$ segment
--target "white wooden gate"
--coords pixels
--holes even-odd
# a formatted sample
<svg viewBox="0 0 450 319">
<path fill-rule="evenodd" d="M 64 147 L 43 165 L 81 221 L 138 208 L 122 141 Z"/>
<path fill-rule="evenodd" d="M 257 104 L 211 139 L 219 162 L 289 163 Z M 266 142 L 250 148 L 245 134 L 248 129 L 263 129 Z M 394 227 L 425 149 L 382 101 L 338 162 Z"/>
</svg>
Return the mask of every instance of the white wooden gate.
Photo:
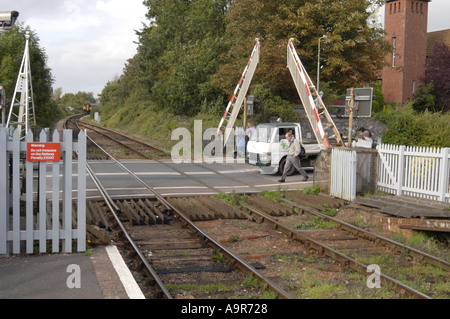
<svg viewBox="0 0 450 319">
<path fill-rule="evenodd" d="M 332 151 L 330 177 L 330 195 L 347 200 L 352 201 L 356 198 L 357 170 L 357 155 L 356 151 L 334 148 Z"/>
<path fill-rule="evenodd" d="M 398 195 L 406 195 L 435 200 L 450 202 L 449 185 L 450 178 L 449 165 L 450 148 L 412 147 L 382 144 L 377 147 L 379 155 L 378 180 L 378 190 Z"/>
<path fill-rule="evenodd" d="M 14 133 L 11 140 L 7 129 L 0 129 L 0 256 L 10 254 L 10 247 L 12 242 L 12 254 L 21 254 L 21 243 L 25 242 L 25 251 L 28 255 L 34 252 L 34 241 L 39 241 L 38 252 L 43 253 L 47 252 L 47 241 L 51 242 L 51 253 L 61 252 L 72 253 L 73 240 L 77 240 L 77 251 L 82 252 L 86 251 L 86 136 L 84 132 L 80 132 L 77 143 L 72 142 L 72 130 L 63 130 L 63 143 L 60 143 L 60 137 L 56 130 L 53 135 L 53 143 L 59 143 L 62 157 L 62 161 L 46 162 L 42 161 L 38 163 L 26 160 L 27 145 L 33 142 L 33 135 L 30 130 L 26 137 L 26 142 L 21 142 L 18 129 Z M 77 201 L 73 202 L 73 168 L 72 151 L 78 151 L 78 156 L 76 180 L 77 184 Z M 51 164 L 52 186 L 51 202 L 47 195 L 47 166 Z M 43 130 L 39 137 L 39 143 L 49 142 L 48 130 Z M 21 194 L 21 171 L 25 179 L 24 195 Z M 36 177 L 33 173 L 35 169 L 39 169 Z M 62 209 L 60 209 L 60 200 L 62 200 Z M 76 202 L 76 211 L 72 208 Z M 33 194 L 37 190 L 37 197 Z M 21 201 L 26 204 L 21 206 Z"/>
</svg>

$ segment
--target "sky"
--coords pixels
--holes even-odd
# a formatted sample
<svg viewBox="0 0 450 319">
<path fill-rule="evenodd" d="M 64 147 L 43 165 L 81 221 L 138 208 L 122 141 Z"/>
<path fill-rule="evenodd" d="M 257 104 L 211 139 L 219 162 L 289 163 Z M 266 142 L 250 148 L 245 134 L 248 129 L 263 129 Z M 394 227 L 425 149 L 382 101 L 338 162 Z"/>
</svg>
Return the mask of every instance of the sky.
<svg viewBox="0 0 450 319">
<path fill-rule="evenodd" d="M 48 58 L 47 65 L 51 68 L 54 80 L 53 89 L 62 87 L 63 93 L 77 93 L 78 91 L 93 92 L 95 97 L 100 93 L 107 83 L 122 74 L 125 63 L 136 54 L 136 43 L 138 39 L 135 30 L 141 30 L 144 23 L 149 24 L 145 16 L 147 9 L 140 0 L 0 0 L 0 11 L 9 11 L 14 10 L 19 12 L 18 22 L 23 23 L 36 32 L 39 39 L 40 47 L 44 49 Z"/>
<path fill-rule="evenodd" d="M 40 47 L 45 50 L 48 58 L 48 65 L 52 70 L 54 80 L 53 89 L 62 88 L 63 93 L 76 93 L 80 91 L 93 92 L 96 97 L 109 81 L 122 74 L 125 63 L 136 53 L 137 37 L 135 30 L 142 30 L 142 23 L 149 24 L 145 16 L 147 9 L 143 4 L 141 0 L 0 0 L 0 11 L 18 11 L 20 15 L 18 21 L 28 26 L 37 33 L 40 40 Z M 447 16 L 450 11 L 450 0 L 433 0 L 429 5 L 428 32 L 450 29 L 450 21 Z M 382 23 L 384 8 L 380 12 Z"/>
</svg>

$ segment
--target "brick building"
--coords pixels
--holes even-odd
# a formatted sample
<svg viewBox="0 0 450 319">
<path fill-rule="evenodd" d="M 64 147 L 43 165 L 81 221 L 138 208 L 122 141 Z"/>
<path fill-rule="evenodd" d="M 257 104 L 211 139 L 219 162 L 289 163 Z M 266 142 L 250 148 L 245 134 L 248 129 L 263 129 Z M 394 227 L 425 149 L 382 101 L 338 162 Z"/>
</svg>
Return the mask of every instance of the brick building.
<svg viewBox="0 0 450 319">
<path fill-rule="evenodd" d="M 427 48 L 426 54 L 428 58 L 433 52 L 434 46 L 439 43 L 443 43 L 447 45 L 448 46 L 450 46 L 450 29 L 445 29 L 447 30 L 443 30 L 431 32 L 428 33 Z"/>
<path fill-rule="evenodd" d="M 387 66 L 382 69 L 382 84 L 384 97 L 387 102 L 398 103 L 402 104 L 408 101 L 417 88 L 422 77 L 424 76 L 427 51 L 427 35 L 428 3 L 432 0 L 387 0 L 385 7 L 385 24 L 386 38 L 393 46 L 393 50 L 386 58 Z"/>
</svg>

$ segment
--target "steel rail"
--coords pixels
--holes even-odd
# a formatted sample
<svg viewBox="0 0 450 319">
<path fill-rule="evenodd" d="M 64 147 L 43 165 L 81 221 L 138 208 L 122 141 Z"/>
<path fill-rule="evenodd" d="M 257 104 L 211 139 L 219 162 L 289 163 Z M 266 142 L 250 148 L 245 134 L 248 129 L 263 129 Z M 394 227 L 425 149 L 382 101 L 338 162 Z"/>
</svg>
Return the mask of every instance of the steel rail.
<svg viewBox="0 0 450 319">
<path fill-rule="evenodd" d="M 99 190 L 115 220 L 124 235 L 139 258 L 140 262 L 145 266 L 146 273 L 151 276 L 161 291 L 165 299 L 173 299 L 173 297 L 167 289 L 157 273 L 149 263 L 148 261 L 137 245 L 131 237 L 123 224 L 120 220 L 116 211 L 119 210 L 115 204 L 112 200 L 107 192 L 88 164 L 86 166 L 89 174 L 93 180 Z"/>
<path fill-rule="evenodd" d="M 123 137 L 129 139 L 131 138 L 119 132 L 104 127 L 100 127 L 91 123 L 81 122 L 83 126 L 93 127 L 91 129 L 101 134 L 107 138 L 112 140 L 122 145 L 124 144 L 101 132 L 97 128 L 103 130 L 108 131 Z M 232 180 L 244 186 L 247 186 L 254 189 L 254 191 L 258 191 L 254 187 L 250 186 L 235 178 L 226 175 L 216 170 L 206 166 L 201 165 L 193 160 L 192 164 L 202 169 L 205 169 L 218 175 L 224 178 Z M 157 162 L 166 166 L 186 176 L 187 176 L 184 172 L 180 171 L 167 163 L 161 161 L 141 153 L 139 150 L 131 150 L 135 152 L 139 155 L 145 158 L 157 161 Z M 158 148 L 141 141 L 135 139 L 131 139 L 133 141 L 145 147 L 153 149 L 161 152 L 168 153 L 168 151 L 164 150 Z M 216 190 L 200 180 L 192 176 L 188 176 L 190 178 L 205 186 L 215 192 L 217 192 Z M 123 146 L 128 147 L 127 144 Z"/>
<path fill-rule="evenodd" d="M 165 150 L 148 144 L 144 142 L 138 140 L 134 138 L 130 138 L 130 137 L 117 131 L 101 126 L 96 125 L 91 123 L 88 123 L 83 121 L 82 124 L 83 125 L 92 127 L 96 128 L 100 128 L 103 130 L 107 131 L 125 138 L 130 139 L 134 142 L 136 142 L 136 143 L 159 152 L 165 153 L 170 155 L 170 151 Z"/>
<path fill-rule="evenodd" d="M 157 273 L 149 263 L 144 255 L 129 234 L 118 216 L 117 211 L 121 211 L 114 202 L 98 178 L 92 170 L 88 163 L 86 163 L 86 168 L 88 173 L 97 187 L 114 218 L 116 222 L 119 227 L 139 259 L 144 266 L 147 274 L 152 277 L 154 281 L 159 288 L 165 299 L 173 299 L 173 297 L 167 289 Z M 80 116 L 73 116 L 68 119 L 72 119 Z M 63 123 L 65 128 L 68 120 Z M 80 130 L 81 130 L 76 121 L 75 123 Z"/>
<path fill-rule="evenodd" d="M 399 253 L 405 253 L 406 250 L 410 256 L 422 263 L 427 263 L 447 271 L 450 271 L 450 263 L 444 260 L 421 251 L 409 246 L 402 244 L 380 235 L 371 232 L 322 213 L 316 210 L 292 201 L 280 197 L 279 200 L 287 204 L 300 209 L 305 212 L 320 218 L 340 224 L 340 228 L 350 232 L 352 235 L 366 239 L 378 245 L 382 245 L 392 250 L 395 250 Z"/>
<path fill-rule="evenodd" d="M 308 236 L 299 233 L 295 230 L 280 223 L 268 215 L 250 206 L 246 206 L 248 211 L 246 212 L 251 216 L 258 216 L 262 222 L 270 224 L 277 230 L 283 233 L 291 239 L 296 239 L 303 243 L 308 245 L 312 249 L 316 250 L 319 254 L 327 256 L 339 262 L 341 265 L 349 267 L 363 274 L 367 275 L 368 266 L 328 246 L 323 244 L 316 240 Z M 387 275 L 380 273 L 380 279 L 385 282 L 389 282 L 393 284 L 401 295 L 412 296 L 422 299 L 432 299 L 431 297 L 420 292 Z"/>
<path fill-rule="evenodd" d="M 167 289 L 162 281 L 156 272 L 153 268 L 149 263 L 144 255 L 129 234 L 118 216 L 117 211 L 121 211 L 114 202 L 100 181 L 92 170 L 88 163 L 86 163 L 86 168 L 88 173 L 101 194 L 103 198 L 114 218 L 117 224 L 135 252 L 143 265 L 148 275 L 153 278 L 153 279 L 159 288 L 165 299 L 173 299 L 173 297 Z M 64 127 L 66 127 L 67 119 L 64 124 Z M 80 130 L 81 130 L 77 123 L 75 123 Z M 77 117 L 78 116 L 74 116 L 69 119 Z"/>
<path fill-rule="evenodd" d="M 144 154 L 138 150 L 134 149 L 123 143 L 105 134 L 94 128 L 89 128 L 92 130 L 100 134 L 109 139 L 126 148 L 129 149 L 140 156 L 146 159 L 153 160 L 173 170 L 174 170 L 182 175 L 187 177 L 191 179 L 204 186 L 213 192 L 218 194 L 218 191 L 212 187 L 205 183 L 199 179 L 180 170 L 160 160 Z M 132 141 L 136 142 L 144 146 L 149 147 L 153 149 L 160 150 L 152 146 L 142 142 L 132 139 Z M 98 148 L 102 149 L 98 144 L 94 143 Z M 124 137 L 129 138 L 126 135 L 118 134 Z M 111 155 L 104 151 L 107 156 L 111 156 Z M 86 125 L 83 122 L 82 125 Z M 92 125 L 90 124 L 85 126 Z M 117 133 L 112 131 L 110 132 Z M 102 127 L 99 129 L 103 129 Z M 199 166 L 201 165 L 195 164 Z"/>
<path fill-rule="evenodd" d="M 132 147 L 123 143 L 112 137 L 102 132 L 95 128 L 91 128 L 93 127 L 89 125 L 84 124 L 86 123 L 81 123 L 81 125 L 87 127 L 91 130 L 99 134 L 100 134 L 106 138 L 118 144 L 122 147 L 127 149 L 146 159 L 154 159 L 150 156 L 146 155 Z M 131 141 L 135 142 L 137 141 L 133 140 Z"/>
<path fill-rule="evenodd" d="M 253 267 L 211 237 L 206 234 L 198 227 L 185 215 L 164 198 L 164 197 L 147 184 L 141 179 L 101 147 L 91 138 L 86 134 L 89 140 L 93 143 L 115 162 L 120 167 L 128 173 L 138 182 L 155 195 L 156 198 L 168 209 L 176 213 L 180 220 L 207 245 L 220 252 L 231 262 L 233 266 L 238 268 L 245 273 L 252 275 L 258 280 L 267 286 L 273 292 L 277 293 L 278 297 L 282 299 L 294 299 L 291 295 L 260 273 Z"/>
</svg>

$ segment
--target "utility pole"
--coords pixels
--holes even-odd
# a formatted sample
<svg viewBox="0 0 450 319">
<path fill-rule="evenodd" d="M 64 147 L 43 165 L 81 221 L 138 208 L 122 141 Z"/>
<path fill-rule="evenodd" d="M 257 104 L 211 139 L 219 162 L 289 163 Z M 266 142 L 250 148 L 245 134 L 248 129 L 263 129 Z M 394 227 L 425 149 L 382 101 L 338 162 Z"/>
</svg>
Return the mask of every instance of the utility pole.
<svg viewBox="0 0 450 319">
<path fill-rule="evenodd" d="M 349 125 L 348 142 L 348 146 L 349 148 L 352 147 L 352 139 L 353 121 L 353 113 L 354 107 L 355 95 L 354 88 L 351 88 L 349 107 Z"/>
</svg>

